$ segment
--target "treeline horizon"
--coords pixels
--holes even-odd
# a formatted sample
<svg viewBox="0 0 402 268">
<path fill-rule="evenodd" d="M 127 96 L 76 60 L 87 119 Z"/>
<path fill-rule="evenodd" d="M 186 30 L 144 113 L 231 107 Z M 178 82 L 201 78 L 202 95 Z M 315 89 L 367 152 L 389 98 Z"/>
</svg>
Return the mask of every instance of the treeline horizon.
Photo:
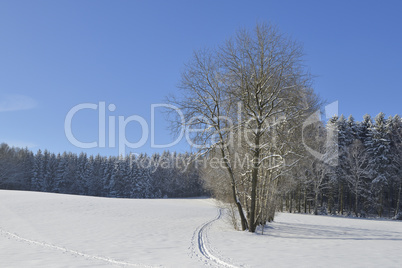
<svg viewBox="0 0 402 268">
<path fill-rule="evenodd" d="M 188 153 L 179 154 L 166 151 L 161 154 L 156 153 L 151 156 L 144 154 L 122 157 L 94 155 L 89 156 L 85 153 L 78 154 L 66 152 L 57 155 L 46 150 L 38 150 L 36 154 L 26 148 L 10 147 L 3 142 L 0 146 L 0 189 L 21 190 L 58 193 L 121 198 L 169 198 L 202 196 L 209 194 L 203 189 L 201 179 L 195 165 L 191 160 L 194 156 Z"/>
<path fill-rule="evenodd" d="M 314 141 L 316 150 L 324 149 L 326 131 L 337 131 L 338 165 L 332 166 L 320 159 L 307 154 L 294 168 L 281 175 L 276 192 L 276 210 L 303 213 L 342 215 L 393 217 L 400 212 L 402 183 L 402 121 L 399 115 L 387 117 L 382 112 L 374 118 L 366 114 L 361 122 L 355 121 L 352 115 L 346 119 L 343 115 L 329 119 L 325 126 L 323 122 L 315 126 L 314 135 L 309 138 Z M 68 153 L 56 154 L 40 150 L 35 154 L 26 148 L 10 147 L 3 142 L 0 147 L 0 189 L 21 190 L 122 198 L 163 198 L 192 197 L 208 195 L 214 190 L 208 187 L 208 168 L 201 170 L 191 153 L 180 154 L 166 151 L 160 154 L 119 157 Z M 215 177 L 216 182 L 221 178 Z M 322 128 L 326 130 L 323 135 Z"/>
</svg>

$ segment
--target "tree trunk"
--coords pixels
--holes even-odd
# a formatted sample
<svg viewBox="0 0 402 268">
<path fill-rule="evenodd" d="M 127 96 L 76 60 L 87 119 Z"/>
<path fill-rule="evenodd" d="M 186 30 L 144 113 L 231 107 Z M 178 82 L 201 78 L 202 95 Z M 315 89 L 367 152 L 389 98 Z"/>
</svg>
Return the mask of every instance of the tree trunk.
<svg viewBox="0 0 402 268">
<path fill-rule="evenodd" d="M 328 204 L 328 211 L 331 215 L 332 214 L 333 204 L 334 203 L 333 196 L 332 187 L 329 191 Z"/>
<path fill-rule="evenodd" d="M 290 198 L 289 213 L 292 213 L 292 206 L 293 196 L 292 191 L 290 194 L 289 192 Z"/>
<path fill-rule="evenodd" d="M 238 209 L 239 214 L 240 216 L 242 229 L 243 231 L 247 229 L 247 221 L 243 211 L 242 206 L 235 193 L 236 193 L 236 191 L 235 186 L 232 186 L 233 198 L 235 199 L 236 205 Z"/>
<path fill-rule="evenodd" d="M 344 197 L 343 189 L 343 185 L 341 182 L 340 186 L 340 190 L 339 203 L 340 204 L 339 211 L 340 214 L 343 215 L 344 203 L 344 199 L 343 201 Z"/>
<path fill-rule="evenodd" d="M 378 212 L 379 210 L 379 217 L 382 217 L 383 213 L 383 190 L 381 188 L 380 194 L 379 206 L 380 205 Z"/>
<path fill-rule="evenodd" d="M 399 185 L 398 195 L 397 198 L 397 202 L 396 207 L 395 216 L 399 213 L 400 201 L 401 195 L 402 185 L 402 181 Z"/>
<path fill-rule="evenodd" d="M 324 204 L 324 195 L 325 194 L 321 193 L 321 208 L 323 208 Z"/>
<path fill-rule="evenodd" d="M 314 215 L 318 215 L 318 194 L 316 191 L 314 201 Z"/>
<path fill-rule="evenodd" d="M 259 132 L 258 130 L 256 135 L 255 142 L 255 150 L 253 158 L 252 180 L 251 191 L 250 217 L 249 218 L 249 231 L 254 233 L 256 228 L 255 216 L 256 212 L 256 193 L 258 180 L 259 170 L 259 164 L 260 152 L 259 147 L 260 143 Z"/>
<path fill-rule="evenodd" d="M 244 215 L 243 209 L 239 199 L 238 200 L 236 186 L 233 171 L 227 160 L 226 155 L 223 149 L 221 149 L 221 152 L 224 159 L 225 166 L 229 174 L 231 179 L 232 197 L 238 209 L 239 215 L 240 216 L 242 229 L 243 231 L 247 229 L 247 221 Z"/>
<path fill-rule="evenodd" d="M 357 218 L 358 214 L 358 210 L 357 212 L 358 208 L 358 183 L 357 181 L 359 180 L 356 180 L 355 189 L 355 206 L 354 211 Z"/>
<path fill-rule="evenodd" d="M 348 206 L 348 212 L 352 213 L 354 209 L 353 196 L 353 194 L 349 191 L 347 191 L 348 201 L 349 199 Z"/>
<path fill-rule="evenodd" d="M 301 213 L 301 187 L 299 187 L 298 196 L 298 213 Z"/>
<path fill-rule="evenodd" d="M 355 200 L 355 208 L 354 209 L 356 217 L 358 217 L 358 194 L 356 191 Z"/>
</svg>

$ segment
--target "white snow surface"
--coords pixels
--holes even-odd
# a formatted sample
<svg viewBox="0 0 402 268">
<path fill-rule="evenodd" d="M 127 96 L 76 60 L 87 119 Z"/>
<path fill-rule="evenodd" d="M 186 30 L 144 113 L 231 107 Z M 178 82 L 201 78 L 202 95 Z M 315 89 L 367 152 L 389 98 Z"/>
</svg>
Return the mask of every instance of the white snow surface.
<svg viewBox="0 0 402 268">
<path fill-rule="evenodd" d="M 214 199 L 116 199 L 44 193 L 0 190 L 0 267 L 401 267 L 400 255 L 402 251 L 402 222 L 386 220 L 370 220 L 336 217 L 279 213 L 261 236 L 261 230 L 254 234 L 234 230 L 225 218 L 225 210 L 216 207 Z"/>
</svg>

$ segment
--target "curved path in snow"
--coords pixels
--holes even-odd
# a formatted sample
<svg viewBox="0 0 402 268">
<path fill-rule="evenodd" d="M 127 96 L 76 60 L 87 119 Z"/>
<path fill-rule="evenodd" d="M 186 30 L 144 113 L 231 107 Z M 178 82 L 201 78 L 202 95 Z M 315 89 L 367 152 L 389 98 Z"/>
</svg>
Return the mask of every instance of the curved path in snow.
<svg viewBox="0 0 402 268">
<path fill-rule="evenodd" d="M 195 230 L 193 234 L 192 243 L 192 248 L 193 254 L 197 255 L 204 264 L 208 266 L 214 266 L 223 267 L 236 268 L 238 267 L 225 261 L 213 254 L 210 248 L 210 243 L 208 239 L 208 231 L 213 223 L 218 220 L 222 217 L 222 208 L 219 208 L 217 216 L 213 219 L 204 223 Z"/>
</svg>

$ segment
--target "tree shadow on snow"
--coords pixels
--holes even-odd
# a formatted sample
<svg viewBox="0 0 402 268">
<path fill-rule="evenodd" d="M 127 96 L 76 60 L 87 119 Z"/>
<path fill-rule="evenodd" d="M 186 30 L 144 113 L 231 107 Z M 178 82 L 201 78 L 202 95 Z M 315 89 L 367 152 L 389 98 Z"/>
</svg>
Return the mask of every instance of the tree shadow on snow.
<svg viewBox="0 0 402 268">
<path fill-rule="evenodd" d="M 276 223 L 272 226 L 266 226 L 264 229 L 264 235 L 281 238 L 298 239 L 314 239 L 337 240 L 387 240 L 402 241 L 402 232 L 395 232 L 384 230 L 376 230 L 360 228 L 355 228 L 340 226 L 335 226 L 319 225 L 299 223 Z"/>
</svg>

